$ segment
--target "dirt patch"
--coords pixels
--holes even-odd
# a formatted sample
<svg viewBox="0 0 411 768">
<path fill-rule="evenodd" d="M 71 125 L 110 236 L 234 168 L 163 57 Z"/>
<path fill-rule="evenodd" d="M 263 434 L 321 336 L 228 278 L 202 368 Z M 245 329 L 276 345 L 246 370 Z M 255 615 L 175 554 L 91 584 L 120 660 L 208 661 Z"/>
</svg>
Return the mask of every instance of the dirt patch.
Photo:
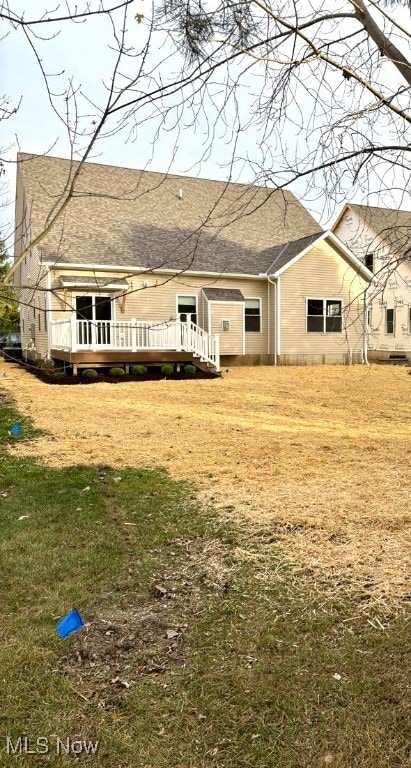
<svg viewBox="0 0 411 768">
<path fill-rule="evenodd" d="M 410 486 L 411 432 L 410 409 L 411 381 L 405 369 L 375 367 L 238 368 L 216 381 L 168 381 L 125 383 L 119 389 L 103 383 L 82 388 L 48 387 L 19 368 L 2 364 L 0 370 L 8 372 L 3 384 L 16 400 L 20 411 L 47 433 L 37 440 L 13 444 L 14 454 L 36 456 L 52 467 L 78 463 L 111 464 L 115 467 L 165 466 L 173 478 L 193 481 L 199 487 L 201 500 L 243 530 L 242 556 L 253 559 L 270 577 L 271 553 L 323 590 L 338 591 L 367 589 L 371 602 L 403 605 L 411 591 L 411 537 Z"/>
<path fill-rule="evenodd" d="M 148 589 L 141 589 L 138 583 L 138 562 L 129 568 L 127 582 L 114 592 L 102 595 L 90 621 L 71 641 L 70 653 L 60 659 L 58 670 L 68 678 L 77 694 L 95 706 L 106 709 L 118 706 L 132 688 L 138 677 L 149 677 L 160 685 L 168 685 L 171 672 L 185 667 L 190 661 L 184 641 L 184 635 L 194 622 L 211 608 L 214 602 L 221 599 L 230 589 L 232 574 L 222 544 L 218 541 L 200 538 L 189 541 L 174 540 L 160 555 L 175 564 L 168 567 L 153 580 Z"/>
</svg>

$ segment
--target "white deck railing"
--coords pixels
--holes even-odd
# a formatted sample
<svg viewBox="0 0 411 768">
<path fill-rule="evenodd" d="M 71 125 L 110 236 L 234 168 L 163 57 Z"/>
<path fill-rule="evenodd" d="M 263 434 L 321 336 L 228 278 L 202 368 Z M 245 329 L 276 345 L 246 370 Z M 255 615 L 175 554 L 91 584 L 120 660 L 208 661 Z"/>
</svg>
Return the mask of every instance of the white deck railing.
<svg viewBox="0 0 411 768">
<path fill-rule="evenodd" d="M 77 320 L 74 316 L 71 320 L 51 321 L 51 349 L 74 352 L 85 351 L 127 351 L 136 352 L 140 350 L 153 351 L 184 351 L 189 352 L 219 369 L 219 336 L 209 334 L 191 321 L 150 322 L 133 320 L 127 321 L 100 321 Z"/>
</svg>

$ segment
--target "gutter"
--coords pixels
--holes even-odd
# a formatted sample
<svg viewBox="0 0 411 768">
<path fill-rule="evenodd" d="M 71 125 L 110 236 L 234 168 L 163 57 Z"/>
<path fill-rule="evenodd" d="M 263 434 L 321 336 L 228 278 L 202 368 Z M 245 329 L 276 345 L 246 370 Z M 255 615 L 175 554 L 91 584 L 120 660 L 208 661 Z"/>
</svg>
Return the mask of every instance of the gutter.
<svg viewBox="0 0 411 768">
<path fill-rule="evenodd" d="M 48 267 L 53 270 L 85 270 L 93 272 L 105 272 L 118 271 L 127 274 L 135 273 L 138 274 L 147 274 L 154 277 L 160 274 L 169 274 L 173 275 L 177 278 L 185 275 L 226 278 L 239 278 L 257 280 L 267 279 L 267 274 L 258 274 L 215 272 L 194 270 L 188 269 L 182 270 L 166 268 L 135 267 L 114 265 L 92 264 L 60 263 L 45 261 L 40 263 Z"/>
</svg>

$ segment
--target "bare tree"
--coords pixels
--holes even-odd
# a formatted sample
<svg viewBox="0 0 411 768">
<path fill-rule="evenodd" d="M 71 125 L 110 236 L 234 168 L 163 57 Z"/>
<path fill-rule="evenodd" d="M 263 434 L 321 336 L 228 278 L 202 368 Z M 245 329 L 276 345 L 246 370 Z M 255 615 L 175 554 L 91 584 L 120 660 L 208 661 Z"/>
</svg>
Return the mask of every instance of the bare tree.
<svg viewBox="0 0 411 768">
<path fill-rule="evenodd" d="M 408 181 L 411 113 L 410 100 L 411 68 L 408 56 L 411 28 L 397 11 L 409 1 L 387 3 L 375 0 L 323 0 L 314 4 L 311 0 L 251 1 L 221 0 L 218 5 L 196 0 L 181 3 L 176 0 L 165 0 L 157 13 L 157 23 L 167 27 L 171 42 L 185 55 L 188 69 L 194 74 L 200 64 L 221 73 L 220 86 L 226 90 L 225 117 L 229 108 L 240 116 L 242 126 L 259 128 L 259 141 L 256 150 L 242 160 L 252 167 L 256 180 L 277 186 L 305 178 L 313 195 L 325 189 L 329 200 L 339 203 L 352 188 L 378 192 Z M 252 98 L 241 107 L 241 94 L 252 90 Z M 210 85 L 207 81 L 201 89 L 201 99 Z"/>
<path fill-rule="evenodd" d="M 26 254 L 51 232 L 75 194 L 82 163 L 93 156 L 102 140 L 115 136 L 136 141 L 143 126 L 152 125 L 152 147 L 165 130 L 171 136 L 170 165 L 174 157 L 182 124 L 203 126 L 203 134 L 197 163 L 213 155 L 220 141 L 233 149 L 226 171 L 229 180 L 241 172 L 245 180 L 278 189 L 294 183 L 307 200 L 322 200 L 326 215 L 350 193 L 361 191 L 387 201 L 393 195 L 408 196 L 411 109 L 410 102 L 411 68 L 408 58 L 410 31 L 400 11 L 409 1 L 357 0 L 282 0 L 278 1 L 220 0 L 218 6 L 197 0 L 164 0 L 161 6 L 153 6 L 145 16 L 136 12 L 131 0 L 101 0 L 81 7 L 68 2 L 36 17 L 14 11 L 6 1 L 0 4 L 0 20 L 24 36 L 41 73 L 51 106 L 68 138 L 73 164 L 62 191 L 52 203 L 43 231 L 24 246 L 8 280 Z M 67 24 L 94 24 L 99 17 L 106 20 L 112 33 L 108 49 L 111 65 L 110 77 L 104 80 L 104 97 L 96 101 L 67 73 L 49 75 L 40 52 Z M 18 107 L 7 103 L 8 113 Z M 142 31 L 136 46 L 136 30 Z"/>
<path fill-rule="evenodd" d="M 411 68 L 408 59 L 410 32 L 397 10 L 409 0 L 321 0 L 320 4 L 305 0 L 251 0 L 222 0 L 217 6 L 194 0 L 166 0 L 145 17 L 135 13 L 131 0 L 101 1 L 81 7 L 67 3 L 32 19 L 28 12 L 18 14 L 4 1 L 0 6 L 0 19 L 24 34 L 43 77 L 52 109 L 57 113 L 70 142 L 73 159 L 88 160 L 100 140 L 116 134 L 136 136 L 143 125 L 153 123 L 153 146 L 162 129 L 173 133 L 175 149 L 182 120 L 200 123 L 209 130 L 198 156 L 198 162 L 214 152 L 220 135 L 234 147 L 228 175 L 240 167 L 248 181 L 279 188 L 306 179 L 305 193 L 311 200 L 321 195 L 329 208 L 345 199 L 348 190 L 361 190 L 377 194 L 383 190 L 406 189 L 409 166 L 411 109 L 409 95 Z M 68 74 L 58 95 L 55 81 L 45 69 L 39 49 L 41 43 L 56 36 L 64 24 L 91 23 L 103 15 L 111 26 L 112 69 L 103 102 L 95 103 Z M 60 216 L 71 197 L 80 170 L 76 168 L 50 214 L 46 229 Z M 136 28 L 143 30 L 140 48 L 135 46 Z M 159 39 L 163 42 L 163 55 L 156 56 Z M 252 148 L 247 147 L 247 135 L 251 136 Z M 233 140 L 240 134 L 244 140 Z"/>
</svg>

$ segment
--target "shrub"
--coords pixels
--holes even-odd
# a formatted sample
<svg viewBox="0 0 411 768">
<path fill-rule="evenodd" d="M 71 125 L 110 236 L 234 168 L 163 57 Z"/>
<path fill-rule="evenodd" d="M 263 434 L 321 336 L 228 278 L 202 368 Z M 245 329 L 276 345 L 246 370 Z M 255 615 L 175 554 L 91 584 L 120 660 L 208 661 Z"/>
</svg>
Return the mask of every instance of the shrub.
<svg viewBox="0 0 411 768">
<path fill-rule="evenodd" d="M 165 375 L 169 375 L 173 374 L 174 370 L 174 365 L 172 364 L 165 364 L 161 366 L 161 373 Z"/>
<path fill-rule="evenodd" d="M 188 364 L 184 366 L 184 372 L 188 374 L 195 374 L 197 370 L 196 366 L 189 364 Z"/>
<path fill-rule="evenodd" d="M 52 375 L 53 378 L 56 379 L 60 380 L 65 378 L 66 377 L 66 373 L 63 371 L 55 371 Z"/>
<path fill-rule="evenodd" d="M 48 360 L 44 358 L 38 357 L 40 358 L 36 358 L 35 363 L 36 367 L 45 372 L 50 372 L 54 371 L 54 363 L 50 360 Z"/>
<path fill-rule="evenodd" d="M 93 369 L 84 369 L 82 372 L 82 377 L 90 379 L 94 379 L 98 378 L 98 372 Z"/>
<path fill-rule="evenodd" d="M 114 367 L 109 370 L 110 377 L 111 376 L 117 377 L 119 376 L 123 376 L 125 373 L 124 368 Z"/>
<path fill-rule="evenodd" d="M 147 369 L 144 365 L 140 365 L 136 364 L 136 365 L 131 366 L 130 370 L 131 374 L 136 375 L 144 375 L 147 373 Z"/>
</svg>

